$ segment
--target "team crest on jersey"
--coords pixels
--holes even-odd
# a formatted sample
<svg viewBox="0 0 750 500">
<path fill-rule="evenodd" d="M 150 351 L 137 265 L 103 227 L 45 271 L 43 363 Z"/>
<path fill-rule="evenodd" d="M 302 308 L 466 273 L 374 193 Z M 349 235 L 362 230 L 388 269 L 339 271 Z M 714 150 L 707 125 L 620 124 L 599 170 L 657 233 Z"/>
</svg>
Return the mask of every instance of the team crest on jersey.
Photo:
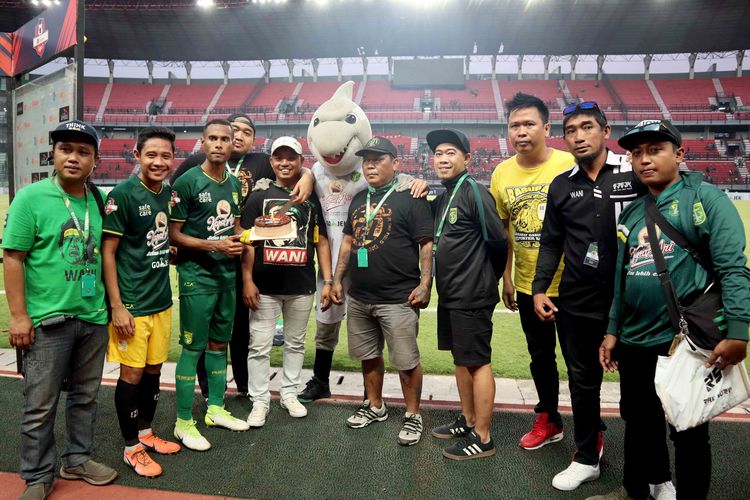
<svg viewBox="0 0 750 500">
<path fill-rule="evenodd" d="M 178 193 L 174 190 L 172 190 L 169 204 L 171 208 L 172 207 L 176 206 L 175 205 L 179 204 L 181 200 Z"/>
<path fill-rule="evenodd" d="M 108 215 L 118 210 L 118 206 L 113 198 L 109 197 L 105 205 L 104 210 L 106 215 Z"/>
<path fill-rule="evenodd" d="M 155 218 L 155 228 L 151 230 L 147 233 L 147 246 L 153 251 L 161 249 L 168 244 L 168 219 L 167 214 L 163 212 L 159 212 Z"/>
<path fill-rule="evenodd" d="M 449 223 L 454 224 L 456 223 L 458 216 L 458 212 L 457 207 L 454 207 L 449 210 L 449 215 L 448 217 Z"/>
<path fill-rule="evenodd" d="M 700 201 L 693 204 L 693 221 L 695 225 L 701 225 L 705 222 L 707 217 L 703 206 Z"/>
<path fill-rule="evenodd" d="M 235 204 L 239 204 L 239 197 L 237 192 L 232 192 L 232 194 L 233 200 Z"/>
<path fill-rule="evenodd" d="M 220 200 L 216 206 L 217 215 L 209 217 L 207 220 L 207 230 L 213 233 L 213 237 L 209 237 L 209 239 L 216 239 L 223 234 L 233 229 L 234 223 L 231 205 L 227 200 Z"/>
<path fill-rule="evenodd" d="M 123 340 L 119 340 L 118 343 L 118 350 L 123 352 L 127 351 L 128 347 L 128 345 L 127 341 Z"/>
<path fill-rule="evenodd" d="M 356 170 L 351 173 L 351 177 L 350 177 L 353 182 L 358 182 L 362 175 L 362 173 Z"/>
<path fill-rule="evenodd" d="M 185 344 L 190 345 L 192 344 L 193 340 L 193 333 L 188 331 L 184 331 L 183 333 L 183 337 Z"/>
</svg>

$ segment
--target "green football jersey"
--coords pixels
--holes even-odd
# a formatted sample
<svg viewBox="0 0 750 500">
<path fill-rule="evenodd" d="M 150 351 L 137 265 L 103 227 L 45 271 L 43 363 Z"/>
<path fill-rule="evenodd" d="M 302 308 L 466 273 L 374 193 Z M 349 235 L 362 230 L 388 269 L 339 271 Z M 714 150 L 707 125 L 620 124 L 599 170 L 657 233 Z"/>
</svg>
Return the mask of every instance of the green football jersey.
<svg viewBox="0 0 750 500">
<path fill-rule="evenodd" d="M 241 186 L 237 178 L 224 172 L 224 178 L 220 181 L 213 179 L 198 166 L 189 170 L 174 183 L 175 201 L 170 220 L 184 223 L 182 230 L 183 234 L 197 238 L 214 241 L 224 239 L 234 234 L 235 219 L 239 217 L 239 202 L 241 198 Z M 216 252 L 201 252 L 180 248 L 177 257 L 177 267 L 179 274 L 179 289 L 181 295 L 202 294 L 219 292 L 235 287 L 235 259 Z"/>
<path fill-rule="evenodd" d="M 111 191 L 105 205 L 105 218 L 102 231 L 120 237 L 116 255 L 116 262 L 120 295 L 125 308 L 129 310 L 133 316 L 145 316 L 163 311 L 172 305 L 169 271 L 169 251 L 168 222 L 172 189 L 164 185 L 159 192 L 152 191 L 136 176 L 132 176 Z"/>
<path fill-rule="evenodd" d="M 102 219 L 94 197 L 90 192 L 86 199 L 69 196 L 70 204 L 82 229 L 85 229 L 85 214 L 88 207 L 91 230 L 83 238 L 67 208 L 63 196 L 50 178 L 26 186 L 17 193 L 8 210 L 1 248 L 27 252 L 24 264 L 26 304 L 28 313 L 34 325 L 38 326 L 42 320 L 62 315 L 70 315 L 95 324 L 107 324 L 104 287 L 101 277 L 101 257 L 100 250 Z M 87 271 L 96 275 L 94 296 L 82 296 L 82 277 Z"/>
</svg>

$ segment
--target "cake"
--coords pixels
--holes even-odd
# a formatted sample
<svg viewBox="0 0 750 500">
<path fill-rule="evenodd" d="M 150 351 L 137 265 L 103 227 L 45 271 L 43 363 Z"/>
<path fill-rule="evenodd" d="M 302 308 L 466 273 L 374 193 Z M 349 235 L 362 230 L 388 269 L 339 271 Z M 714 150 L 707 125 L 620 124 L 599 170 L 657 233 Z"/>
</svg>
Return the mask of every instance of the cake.
<svg viewBox="0 0 750 500">
<path fill-rule="evenodd" d="M 296 231 L 293 224 L 292 218 L 284 214 L 274 213 L 275 214 L 257 217 L 254 222 L 253 233 L 250 239 L 287 239 L 295 236 Z"/>
</svg>

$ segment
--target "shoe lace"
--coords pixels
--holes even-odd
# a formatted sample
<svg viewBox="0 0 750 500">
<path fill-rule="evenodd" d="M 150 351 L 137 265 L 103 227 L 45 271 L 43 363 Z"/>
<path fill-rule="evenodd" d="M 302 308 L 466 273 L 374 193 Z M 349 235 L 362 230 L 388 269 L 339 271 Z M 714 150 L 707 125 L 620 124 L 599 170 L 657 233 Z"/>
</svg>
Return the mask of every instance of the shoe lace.
<svg viewBox="0 0 750 500">
<path fill-rule="evenodd" d="M 201 435 L 200 434 L 197 429 L 197 424 L 195 420 L 191 419 L 185 423 L 183 429 L 186 435 L 193 437 L 197 437 Z"/>
<path fill-rule="evenodd" d="M 362 417 L 370 419 L 375 418 L 377 415 L 372 409 L 369 404 L 369 401 L 360 406 L 355 413 L 355 414 Z"/>
<path fill-rule="evenodd" d="M 422 432 L 422 422 L 415 415 L 411 415 L 407 417 L 405 416 L 403 420 L 403 430 L 413 434 L 417 434 Z"/>
<path fill-rule="evenodd" d="M 537 436 L 543 436 L 546 434 L 547 422 L 543 421 L 542 417 L 537 417 L 532 425 L 530 433 Z"/>
<path fill-rule="evenodd" d="M 140 449 L 132 454 L 131 456 L 134 462 L 144 466 L 144 467 L 148 467 L 152 462 L 149 456 L 144 449 Z"/>
</svg>

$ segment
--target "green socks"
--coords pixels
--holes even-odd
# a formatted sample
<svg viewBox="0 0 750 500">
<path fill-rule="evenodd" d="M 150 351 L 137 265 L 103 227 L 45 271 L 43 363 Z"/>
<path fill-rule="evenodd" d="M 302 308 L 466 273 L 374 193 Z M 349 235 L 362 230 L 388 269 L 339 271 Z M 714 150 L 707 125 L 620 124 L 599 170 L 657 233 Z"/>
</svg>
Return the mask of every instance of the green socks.
<svg viewBox="0 0 750 500">
<path fill-rule="evenodd" d="M 175 370 L 176 397 L 177 403 L 177 415 L 180 420 L 192 420 L 192 408 L 195 390 L 196 367 L 201 354 L 201 351 L 195 351 L 183 348 Z"/>
<path fill-rule="evenodd" d="M 209 393 L 208 404 L 209 406 L 213 405 L 223 407 L 224 405 L 224 393 L 226 388 L 227 372 L 227 353 L 224 351 L 212 351 L 206 350 L 205 365 L 207 376 Z"/>
</svg>

